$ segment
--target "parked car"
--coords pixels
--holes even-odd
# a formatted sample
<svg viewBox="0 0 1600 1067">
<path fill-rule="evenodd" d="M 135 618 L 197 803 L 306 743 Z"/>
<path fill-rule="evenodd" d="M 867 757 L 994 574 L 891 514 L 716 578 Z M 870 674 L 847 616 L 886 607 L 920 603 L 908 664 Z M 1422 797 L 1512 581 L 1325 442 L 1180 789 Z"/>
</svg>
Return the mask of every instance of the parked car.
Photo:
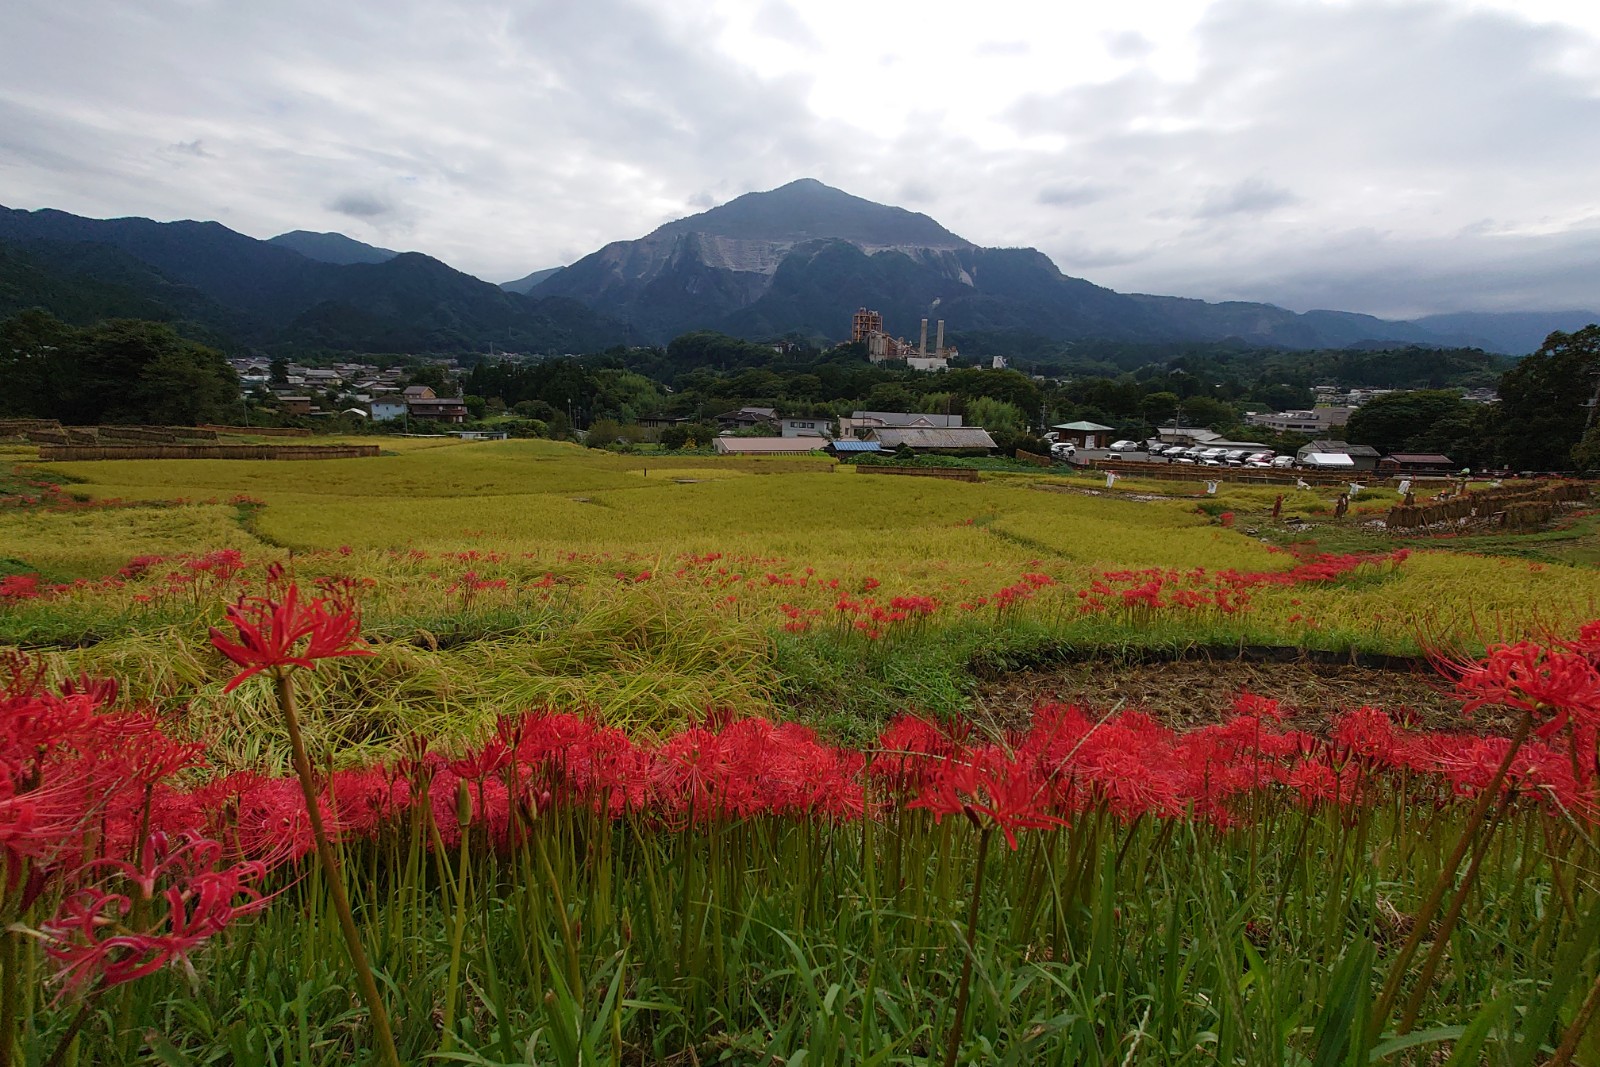
<svg viewBox="0 0 1600 1067">
<path fill-rule="evenodd" d="M 1062 458 L 1074 455 L 1076 451 L 1076 444 L 1070 441 L 1059 441 L 1052 444 L 1051 449 L 1052 455 L 1058 458 Z"/>
<path fill-rule="evenodd" d="M 1118 440 L 1110 445 L 1110 451 L 1115 452 L 1132 452 L 1143 451 L 1142 446 L 1137 442 L 1129 440 Z"/>
<path fill-rule="evenodd" d="M 1214 460 L 1220 463 L 1225 460 L 1228 450 L 1217 447 L 1202 449 L 1199 458 L 1203 460 Z"/>
<path fill-rule="evenodd" d="M 1271 461 L 1271 466 L 1276 469 L 1288 469 L 1294 466 L 1296 461 L 1296 457 L 1289 455 L 1277 456 Z"/>
</svg>

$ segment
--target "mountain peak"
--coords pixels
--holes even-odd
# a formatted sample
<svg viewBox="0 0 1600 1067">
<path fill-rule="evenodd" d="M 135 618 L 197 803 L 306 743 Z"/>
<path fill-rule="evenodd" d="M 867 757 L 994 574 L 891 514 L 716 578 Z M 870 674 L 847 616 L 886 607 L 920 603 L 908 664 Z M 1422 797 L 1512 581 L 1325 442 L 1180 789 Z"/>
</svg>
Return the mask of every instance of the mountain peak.
<svg viewBox="0 0 1600 1067">
<path fill-rule="evenodd" d="M 310 259 L 338 265 L 347 265 L 359 263 L 374 264 L 388 261 L 398 255 L 395 251 L 366 244 L 336 232 L 316 232 L 304 230 L 294 230 L 268 239 L 268 243 L 288 248 Z"/>
<path fill-rule="evenodd" d="M 867 248 L 904 247 L 947 249 L 971 247 L 971 243 L 945 229 L 927 215 L 869 201 L 810 178 L 801 178 L 771 190 L 744 194 L 708 211 L 666 224 L 655 232 L 664 235 L 695 233 L 739 239 L 790 242 L 829 239 L 843 239 Z"/>
</svg>

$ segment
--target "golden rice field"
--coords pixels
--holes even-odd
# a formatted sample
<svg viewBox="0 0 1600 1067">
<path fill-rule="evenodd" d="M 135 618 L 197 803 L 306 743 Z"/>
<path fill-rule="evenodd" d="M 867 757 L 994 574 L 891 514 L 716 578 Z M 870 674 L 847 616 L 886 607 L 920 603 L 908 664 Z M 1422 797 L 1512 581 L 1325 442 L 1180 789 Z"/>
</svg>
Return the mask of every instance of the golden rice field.
<svg viewBox="0 0 1600 1067">
<path fill-rule="evenodd" d="M 1417 655 L 1423 642 L 1477 645 L 1502 636 L 1563 630 L 1600 613 L 1600 572 L 1417 544 L 1404 561 L 1366 564 L 1335 580 L 1252 588 L 1242 609 L 1111 603 L 1087 612 L 1084 593 L 1105 572 L 1162 569 L 1174 586 L 1208 587 L 1216 572 L 1287 572 L 1319 550 L 1282 551 L 1267 518 L 1276 488 L 1223 485 L 1214 498 L 1189 485 L 1124 479 L 1111 492 L 1091 476 L 998 474 L 977 483 L 865 475 L 813 459 L 619 456 L 546 441 L 471 442 L 393 439 L 380 458 L 323 462 L 115 461 L 30 465 L 26 448 L 0 453 L 0 466 L 60 483 L 82 505 L 0 508 L 0 573 L 38 573 L 44 583 L 87 583 L 0 605 L 0 642 L 40 650 L 63 672 L 113 672 L 153 702 L 188 706 L 201 723 L 225 726 L 252 718 L 248 702 L 218 699 L 225 666 L 206 641 L 207 628 L 268 562 L 283 561 L 302 584 L 355 595 L 379 655 L 316 676 L 326 733 L 353 755 L 409 730 L 471 734 L 501 714 L 540 704 L 595 709 L 611 720 L 652 730 L 725 706 L 774 715 L 798 714 L 848 734 L 907 707 L 965 711 L 974 657 L 1024 662 L 1063 648 L 1283 646 Z M 1359 525 L 1326 526 L 1332 492 L 1289 491 L 1282 512 L 1310 520 L 1304 538 L 1347 542 Z M 225 548 L 241 552 L 244 568 L 223 580 L 190 561 Z M 276 739 L 237 730 L 239 759 L 259 757 Z M 898 598 L 927 598 L 905 618 L 871 622 Z M 103 582 L 136 557 L 161 557 L 132 579 Z M 1394 494 L 1369 489 L 1357 506 L 1380 509 Z M 1039 583 L 997 600 L 1027 574 Z"/>
</svg>

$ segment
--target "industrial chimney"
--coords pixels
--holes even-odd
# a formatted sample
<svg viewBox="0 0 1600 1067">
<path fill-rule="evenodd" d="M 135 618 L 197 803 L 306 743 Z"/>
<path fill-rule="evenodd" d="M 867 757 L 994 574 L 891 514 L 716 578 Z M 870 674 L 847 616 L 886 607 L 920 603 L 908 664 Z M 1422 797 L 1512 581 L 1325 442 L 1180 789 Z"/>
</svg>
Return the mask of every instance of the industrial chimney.
<svg viewBox="0 0 1600 1067">
<path fill-rule="evenodd" d="M 919 347 L 918 351 L 920 356 L 924 356 L 927 354 L 926 347 L 928 328 L 928 320 L 924 317 L 921 321 Z"/>
<path fill-rule="evenodd" d="M 943 355 L 945 346 L 944 341 L 944 320 L 938 320 L 937 325 L 936 355 Z"/>
</svg>

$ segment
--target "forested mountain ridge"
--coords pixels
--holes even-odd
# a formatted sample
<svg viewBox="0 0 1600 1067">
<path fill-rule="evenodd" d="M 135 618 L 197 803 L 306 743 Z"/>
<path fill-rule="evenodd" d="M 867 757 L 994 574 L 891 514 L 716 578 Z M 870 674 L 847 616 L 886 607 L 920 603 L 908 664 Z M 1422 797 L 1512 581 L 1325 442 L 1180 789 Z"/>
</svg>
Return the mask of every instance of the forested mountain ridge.
<svg viewBox="0 0 1600 1067">
<path fill-rule="evenodd" d="M 30 212 L 0 208 L 0 246 L 20 273 L 7 302 L 10 310 L 37 305 L 74 321 L 73 307 L 105 302 L 109 314 L 174 321 L 191 320 L 209 332 L 237 344 L 284 350 L 472 352 L 490 347 L 534 351 L 586 351 L 628 340 L 628 328 L 573 302 L 507 292 L 419 253 L 400 253 L 380 262 L 337 264 L 312 259 L 282 244 L 257 240 L 215 223 L 184 222 L 160 223 L 145 219 L 94 220 L 50 210 Z"/>
</svg>

